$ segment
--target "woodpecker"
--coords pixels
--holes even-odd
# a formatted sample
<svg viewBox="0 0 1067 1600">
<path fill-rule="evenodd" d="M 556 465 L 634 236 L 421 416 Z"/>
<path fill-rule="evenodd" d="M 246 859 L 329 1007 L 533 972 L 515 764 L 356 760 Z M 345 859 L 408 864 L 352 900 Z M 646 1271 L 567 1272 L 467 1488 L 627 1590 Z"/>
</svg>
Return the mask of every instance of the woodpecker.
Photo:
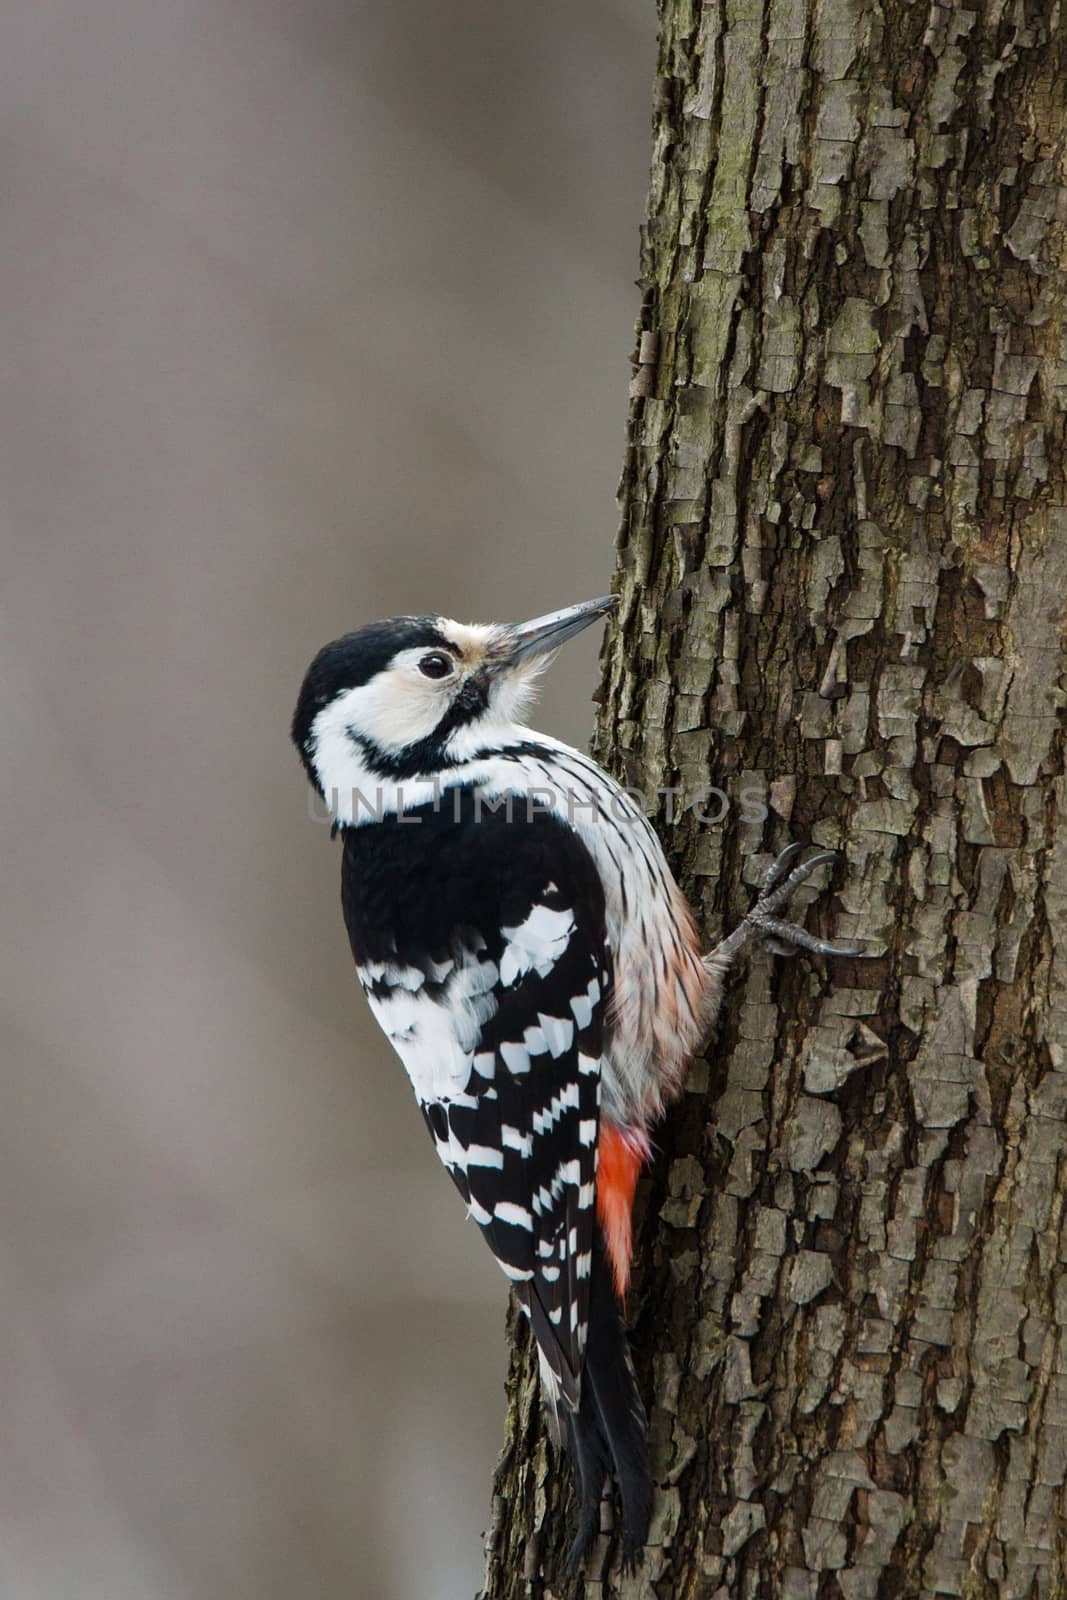
<svg viewBox="0 0 1067 1600">
<path fill-rule="evenodd" d="M 560 645 L 613 610 L 618 598 L 606 596 L 516 625 L 464 625 L 439 616 L 405 616 L 369 624 L 323 647 L 306 673 L 291 729 L 310 781 L 329 807 L 342 841 L 342 904 L 352 955 L 371 1010 L 405 1067 L 440 1157 L 508 1279 L 536 1340 L 545 1417 L 556 1444 L 566 1435 L 576 1469 L 581 1510 L 572 1556 L 579 1561 L 598 1531 L 604 1484 L 614 1477 L 621 1501 L 624 1557 L 631 1562 L 646 1542 L 652 1501 L 644 1415 L 622 1317 L 631 1264 L 631 1216 L 638 1175 L 651 1154 L 650 1131 L 682 1088 L 688 1062 L 715 1013 L 728 965 L 751 937 L 770 937 L 778 948 L 856 955 L 862 950 L 820 941 L 777 915 L 826 854 L 799 863 L 796 845 L 779 856 L 742 924 L 706 956 L 654 830 L 632 798 L 589 757 L 529 727 L 524 719 L 540 672 Z"/>
</svg>

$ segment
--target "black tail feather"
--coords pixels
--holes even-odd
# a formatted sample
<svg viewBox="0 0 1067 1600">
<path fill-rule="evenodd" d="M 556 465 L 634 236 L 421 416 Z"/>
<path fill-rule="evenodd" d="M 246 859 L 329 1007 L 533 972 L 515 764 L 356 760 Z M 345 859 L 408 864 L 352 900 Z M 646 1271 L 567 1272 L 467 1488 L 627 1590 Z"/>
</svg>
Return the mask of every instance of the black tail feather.
<svg viewBox="0 0 1067 1600">
<path fill-rule="evenodd" d="M 633 1565 L 647 1541 L 651 1509 L 651 1482 L 646 1439 L 647 1423 L 637 1387 L 625 1328 L 600 1236 L 594 1241 L 588 1331 L 579 1410 L 570 1417 L 570 1435 L 580 1494 L 579 1528 L 571 1553 L 572 1562 L 579 1563 L 599 1531 L 601 1496 L 608 1471 L 615 1477 L 621 1502 L 624 1564 Z"/>
<path fill-rule="evenodd" d="M 588 1385 L 581 1404 L 581 1413 L 570 1415 L 570 1440 L 580 1501 L 579 1526 L 570 1554 L 571 1563 L 577 1564 L 583 1559 L 599 1531 L 601 1501 L 605 1480 L 611 1468 L 611 1453 L 600 1426 L 591 1392 Z"/>
</svg>

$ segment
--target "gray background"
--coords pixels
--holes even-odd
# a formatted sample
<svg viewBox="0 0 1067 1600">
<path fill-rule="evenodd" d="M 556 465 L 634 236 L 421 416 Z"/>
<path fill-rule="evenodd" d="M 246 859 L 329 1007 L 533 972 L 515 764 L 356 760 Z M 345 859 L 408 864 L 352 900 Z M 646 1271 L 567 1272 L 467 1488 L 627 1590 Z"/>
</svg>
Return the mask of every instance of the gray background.
<svg viewBox="0 0 1067 1600">
<path fill-rule="evenodd" d="M 0 1064 L 0 1591 L 7 1600 L 277 1600 L 464 1597 L 477 1587 L 491 1464 L 501 1440 L 504 1284 L 436 1162 L 401 1070 L 369 1023 L 351 972 L 337 901 L 338 849 L 309 817 L 286 723 L 306 661 L 324 639 L 379 614 L 438 609 L 464 619 L 519 618 L 604 591 L 610 572 L 647 149 L 654 18 L 651 0 L 454 0 L 390 6 L 307 0 L 7 0 L 0 12 L 0 614 L 3 1060 Z M 588 733 L 596 640 L 581 640 L 558 662 L 543 702 L 542 724 L 579 743 Z"/>
</svg>

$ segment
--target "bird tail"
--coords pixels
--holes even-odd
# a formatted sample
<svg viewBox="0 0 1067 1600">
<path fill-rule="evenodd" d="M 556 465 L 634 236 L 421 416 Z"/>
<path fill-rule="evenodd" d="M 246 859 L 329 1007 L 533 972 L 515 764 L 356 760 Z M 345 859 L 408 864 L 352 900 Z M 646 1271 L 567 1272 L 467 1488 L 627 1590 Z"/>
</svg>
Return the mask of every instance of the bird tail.
<svg viewBox="0 0 1067 1600">
<path fill-rule="evenodd" d="M 598 1229 L 592 1254 L 589 1321 L 579 1408 L 569 1414 L 569 1433 L 580 1493 L 579 1529 L 571 1551 L 571 1562 L 580 1563 L 600 1528 L 600 1504 L 606 1476 L 610 1473 L 616 1481 L 621 1502 L 624 1564 L 632 1566 L 646 1543 L 651 1511 L 651 1481 L 647 1445 L 647 1421 L 638 1390 L 622 1313 L 613 1287 L 612 1273 Z"/>
</svg>

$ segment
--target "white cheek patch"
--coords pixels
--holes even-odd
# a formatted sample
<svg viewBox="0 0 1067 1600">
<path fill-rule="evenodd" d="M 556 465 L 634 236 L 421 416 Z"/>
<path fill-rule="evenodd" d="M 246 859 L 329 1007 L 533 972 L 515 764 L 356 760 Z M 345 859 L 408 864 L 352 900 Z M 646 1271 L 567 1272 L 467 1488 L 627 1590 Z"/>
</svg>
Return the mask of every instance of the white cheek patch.
<svg viewBox="0 0 1067 1600">
<path fill-rule="evenodd" d="M 387 668 L 368 682 L 345 691 L 317 714 L 312 725 L 308 752 L 328 806 L 342 824 L 379 819 L 384 814 L 435 800 L 438 790 L 433 780 L 406 780 L 401 784 L 374 773 L 359 740 L 392 757 L 432 734 L 447 713 L 459 682 L 455 676 L 440 681 L 427 678 L 418 671 L 418 663 L 428 651 L 423 647 L 399 652 Z"/>
<path fill-rule="evenodd" d="M 455 685 L 455 679 L 437 680 L 427 678 L 419 672 L 417 662 L 427 651 L 403 651 L 388 668 L 368 681 L 341 694 L 316 717 L 313 727 L 317 755 L 339 738 L 351 744 L 350 729 L 387 753 L 396 753 L 431 734 L 447 711 Z"/>
</svg>

